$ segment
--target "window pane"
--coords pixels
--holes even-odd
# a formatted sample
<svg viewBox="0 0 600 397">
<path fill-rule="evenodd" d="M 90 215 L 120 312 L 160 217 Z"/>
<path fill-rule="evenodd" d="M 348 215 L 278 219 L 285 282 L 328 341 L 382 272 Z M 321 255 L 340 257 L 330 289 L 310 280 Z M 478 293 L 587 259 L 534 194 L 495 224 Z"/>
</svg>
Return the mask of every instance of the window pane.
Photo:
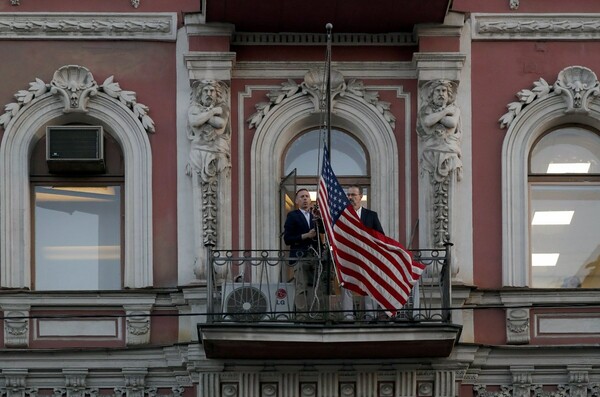
<svg viewBox="0 0 600 397">
<path fill-rule="evenodd" d="M 530 184 L 531 208 L 530 218 L 531 222 L 532 287 L 541 288 L 551 288 L 572 287 L 595 288 L 600 287 L 600 239 L 597 232 L 598 224 L 600 224 L 600 185 L 567 184 Z"/>
<path fill-rule="evenodd" d="M 121 288 L 121 219 L 120 186 L 86 187 L 63 187 L 35 186 L 35 286 L 37 290 L 112 290 Z"/>
<path fill-rule="evenodd" d="M 531 158 L 531 173 L 540 174 L 561 174 L 568 173 L 591 174 L 596 174 L 600 173 L 600 136 L 595 133 L 585 129 L 577 127 L 569 127 L 557 130 L 550 133 L 545 136 L 537 143 L 532 151 Z"/>
<path fill-rule="evenodd" d="M 339 130 L 332 130 L 331 141 L 331 161 L 333 169 L 337 176 L 344 175 L 362 176 L 367 175 L 367 166 L 366 155 L 361 145 L 353 137 Z M 284 164 L 284 174 L 287 175 L 295 168 L 297 169 L 297 175 L 310 176 L 317 175 L 322 155 L 322 147 L 320 134 L 320 130 L 314 130 L 304 134 L 294 141 L 287 153 Z"/>
</svg>

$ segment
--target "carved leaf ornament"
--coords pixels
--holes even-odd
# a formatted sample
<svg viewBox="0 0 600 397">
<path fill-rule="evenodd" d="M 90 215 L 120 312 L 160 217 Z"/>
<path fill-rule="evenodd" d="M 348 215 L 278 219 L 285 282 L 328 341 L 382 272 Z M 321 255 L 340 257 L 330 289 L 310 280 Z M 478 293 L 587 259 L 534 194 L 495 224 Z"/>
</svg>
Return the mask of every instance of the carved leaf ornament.
<svg viewBox="0 0 600 397">
<path fill-rule="evenodd" d="M 590 100 L 594 97 L 600 95 L 600 84 L 594 72 L 586 67 L 576 66 L 571 66 L 562 70 L 559 74 L 556 81 L 553 85 L 549 84 L 542 78 L 535 82 L 532 89 L 524 89 L 515 94 L 520 101 L 512 102 L 507 105 L 508 111 L 499 119 L 500 127 L 505 128 L 509 127 L 510 125 L 526 106 L 537 100 L 540 100 L 550 95 L 563 95 L 567 105 L 566 113 L 585 113 L 589 112 L 588 105 Z"/>
<path fill-rule="evenodd" d="M 322 87 L 324 87 L 324 74 L 321 69 L 313 69 L 306 74 L 303 82 L 299 84 L 290 79 L 281 84 L 280 88 L 270 91 L 267 95 L 270 101 L 257 103 L 255 106 L 256 111 L 246 120 L 249 124 L 249 128 L 257 128 L 268 113 L 287 99 L 297 96 L 308 95 L 312 97 L 316 112 L 325 108 L 324 103 L 324 95 Z M 361 99 L 374 107 L 394 129 L 395 127 L 395 117 L 390 110 L 391 106 L 390 102 L 380 101 L 378 92 L 365 89 L 364 84 L 360 81 L 353 79 L 345 82 L 341 73 L 336 71 L 332 71 L 332 89 L 331 98 L 333 102 L 331 107 L 335 106 L 334 97 L 350 95 Z"/>
<path fill-rule="evenodd" d="M 18 102 L 5 104 L 5 113 L 0 116 L 0 127 L 6 129 L 9 123 L 18 113 L 22 107 L 30 103 L 48 92 L 55 94 L 61 94 L 66 100 L 65 112 L 74 111 L 86 111 L 85 107 L 88 99 L 99 91 L 119 101 L 129 108 L 132 112 L 141 122 L 145 130 L 149 133 L 155 132 L 154 121 L 148 116 L 149 108 L 137 101 L 135 92 L 121 89 L 120 84 L 114 81 L 114 76 L 108 77 L 99 87 L 94 80 L 92 75 L 87 68 L 74 65 L 68 65 L 62 67 L 55 72 L 52 82 L 48 84 L 38 78 L 29 83 L 29 90 L 19 90 L 14 96 Z"/>
</svg>

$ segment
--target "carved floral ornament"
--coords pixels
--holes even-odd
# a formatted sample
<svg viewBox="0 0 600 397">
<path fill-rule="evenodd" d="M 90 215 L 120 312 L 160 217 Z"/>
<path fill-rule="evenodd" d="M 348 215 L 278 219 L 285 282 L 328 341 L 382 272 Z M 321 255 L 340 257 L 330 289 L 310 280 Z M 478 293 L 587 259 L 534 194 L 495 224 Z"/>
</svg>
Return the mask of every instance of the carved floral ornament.
<svg viewBox="0 0 600 397">
<path fill-rule="evenodd" d="M 558 75 L 556 82 L 552 85 L 549 84 L 542 78 L 535 82 L 533 88 L 529 89 L 523 89 L 516 94 L 519 101 L 509 103 L 507 107 L 509 111 L 499 119 L 501 128 L 505 128 L 509 127 L 526 106 L 554 95 L 562 95 L 566 101 L 567 107 L 564 113 L 589 113 L 588 105 L 590 101 L 600 93 L 600 84 L 594 72 L 586 67 L 578 66 L 571 66 L 562 70 Z"/>
<path fill-rule="evenodd" d="M 309 95 L 314 105 L 316 111 L 326 111 L 325 96 L 326 77 L 323 68 L 317 68 L 309 71 L 305 74 L 303 82 L 299 84 L 289 78 L 288 81 L 281 84 L 281 88 L 271 91 L 267 95 L 271 101 L 267 102 L 261 102 L 255 105 L 257 111 L 248 118 L 249 128 L 257 128 L 266 116 L 274 109 L 287 101 L 300 96 Z M 391 113 L 390 108 L 391 104 L 384 101 L 380 101 L 378 92 L 369 90 L 365 88 L 363 82 L 355 79 L 345 80 L 343 75 L 339 71 L 331 70 L 331 94 L 332 108 L 335 108 L 336 97 L 353 97 L 369 104 L 375 108 L 377 112 L 381 114 L 391 127 L 395 129 L 395 116 Z"/>
<path fill-rule="evenodd" d="M 102 92 L 112 98 L 119 101 L 128 107 L 136 118 L 140 120 L 145 130 L 150 133 L 154 132 L 154 122 L 148 115 L 149 107 L 137 102 L 135 92 L 121 89 L 119 83 L 113 81 L 114 75 L 105 79 L 102 85 L 98 85 L 91 73 L 87 68 L 75 65 L 67 65 L 58 69 L 54 74 L 52 81 L 48 84 L 38 78 L 33 82 L 29 82 L 29 88 L 25 90 L 19 90 L 14 96 L 18 101 L 5 105 L 5 113 L 0 116 L 0 127 L 6 129 L 11 120 L 18 114 L 22 107 L 37 100 L 45 94 L 49 93 L 62 96 L 65 105 L 64 112 L 87 112 L 87 105 L 91 97 L 95 96 L 98 92 Z"/>
</svg>

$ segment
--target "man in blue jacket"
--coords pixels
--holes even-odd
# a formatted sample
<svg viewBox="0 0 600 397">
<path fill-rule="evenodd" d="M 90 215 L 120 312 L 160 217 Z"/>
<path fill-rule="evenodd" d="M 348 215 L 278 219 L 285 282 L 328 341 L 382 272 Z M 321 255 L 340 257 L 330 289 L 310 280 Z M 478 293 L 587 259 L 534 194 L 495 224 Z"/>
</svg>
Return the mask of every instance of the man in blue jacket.
<svg viewBox="0 0 600 397">
<path fill-rule="evenodd" d="M 308 312 L 322 307 L 323 291 L 315 291 L 315 287 L 322 289 L 322 277 L 318 272 L 319 261 L 316 257 L 319 252 L 319 234 L 325 231 L 317 231 L 317 223 L 311 207 L 312 203 L 308 189 L 302 188 L 296 192 L 295 203 L 298 208 L 288 213 L 284 226 L 284 243 L 290 246 L 290 257 L 300 259 L 290 261 L 290 265 L 293 265 L 295 284 L 295 308 L 298 319 L 308 319 Z"/>
</svg>

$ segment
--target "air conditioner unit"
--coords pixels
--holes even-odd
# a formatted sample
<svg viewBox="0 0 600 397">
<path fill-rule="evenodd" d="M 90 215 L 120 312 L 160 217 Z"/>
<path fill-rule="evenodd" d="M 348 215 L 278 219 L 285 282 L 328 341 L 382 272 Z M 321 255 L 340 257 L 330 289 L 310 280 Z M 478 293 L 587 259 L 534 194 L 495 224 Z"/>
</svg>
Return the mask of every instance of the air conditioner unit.
<svg viewBox="0 0 600 397">
<path fill-rule="evenodd" d="M 103 126 L 77 125 L 70 125 L 66 126 L 48 126 L 46 129 L 46 157 L 50 173 L 101 173 L 105 172 L 103 137 Z"/>
<path fill-rule="evenodd" d="M 294 308 L 294 303 L 295 287 L 292 283 L 269 284 L 235 283 L 224 283 L 222 290 L 222 311 L 226 320 L 256 322 L 254 321 L 285 320 L 289 320 L 292 316 Z"/>
</svg>

